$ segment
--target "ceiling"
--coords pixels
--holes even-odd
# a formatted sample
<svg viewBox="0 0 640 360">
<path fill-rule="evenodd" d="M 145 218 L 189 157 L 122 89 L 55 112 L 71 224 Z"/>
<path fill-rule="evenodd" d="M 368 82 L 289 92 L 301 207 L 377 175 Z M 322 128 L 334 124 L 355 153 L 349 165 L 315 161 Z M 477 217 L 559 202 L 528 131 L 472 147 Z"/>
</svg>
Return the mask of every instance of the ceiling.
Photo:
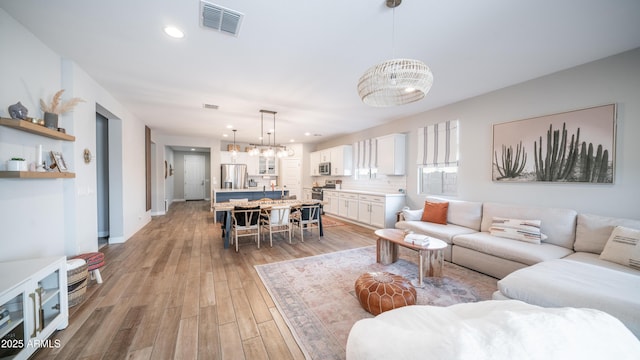
<svg viewBox="0 0 640 360">
<path fill-rule="evenodd" d="M 210 0 L 216 4 L 244 14 L 238 37 L 199 27 L 200 0 L 136 0 L 84 1 L 0 0 L 0 6 L 60 55 L 73 60 L 138 118 L 157 132 L 176 135 L 233 139 L 228 125 L 237 128 L 237 142 L 257 143 L 260 135 L 260 108 L 276 111 L 276 142 L 317 142 L 368 128 L 628 50 L 640 47 L 640 0 L 549 0 L 527 1 L 499 0 L 406 0 L 394 12 L 386 7 L 384 0 L 308 1 Z M 408 105 L 386 108 L 372 108 L 361 102 L 356 91 L 357 81 L 367 68 L 392 57 L 420 59 L 434 72 L 434 86 L 423 100 Z M 162 31 L 166 25 L 174 25 L 185 31 L 184 39 L 172 39 Z M 219 105 L 219 110 L 204 109 L 203 104 Z M 265 117 L 265 134 L 274 119 Z"/>
</svg>

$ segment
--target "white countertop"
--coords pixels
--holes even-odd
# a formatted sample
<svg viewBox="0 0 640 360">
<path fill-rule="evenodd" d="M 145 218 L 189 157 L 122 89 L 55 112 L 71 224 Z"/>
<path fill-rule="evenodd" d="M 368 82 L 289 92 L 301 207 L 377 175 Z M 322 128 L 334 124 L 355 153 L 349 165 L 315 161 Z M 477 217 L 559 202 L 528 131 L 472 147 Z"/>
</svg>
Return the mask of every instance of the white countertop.
<svg viewBox="0 0 640 360">
<path fill-rule="evenodd" d="M 403 197 L 407 195 L 404 193 L 387 193 L 371 191 L 356 190 L 346 189 L 339 189 L 341 190 L 335 189 L 325 188 L 322 190 L 327 191 L 339 192 L 350 193 L 368 195 L 384 196 L 389 197 Z"/>
</svg>

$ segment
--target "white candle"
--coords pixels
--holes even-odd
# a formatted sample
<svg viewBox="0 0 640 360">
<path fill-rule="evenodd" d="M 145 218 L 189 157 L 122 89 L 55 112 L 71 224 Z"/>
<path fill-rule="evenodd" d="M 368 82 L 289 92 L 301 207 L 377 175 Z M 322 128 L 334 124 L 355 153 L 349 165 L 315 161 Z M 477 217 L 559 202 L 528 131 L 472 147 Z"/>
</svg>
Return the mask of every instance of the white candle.
<svg viewBox="0 0 640 360">
<path fill-rule="evenodd" d="M 37 145 L 36 150 L 36 169 L 38 169 L 42 168 L 42 145 Z"/>
</svg>

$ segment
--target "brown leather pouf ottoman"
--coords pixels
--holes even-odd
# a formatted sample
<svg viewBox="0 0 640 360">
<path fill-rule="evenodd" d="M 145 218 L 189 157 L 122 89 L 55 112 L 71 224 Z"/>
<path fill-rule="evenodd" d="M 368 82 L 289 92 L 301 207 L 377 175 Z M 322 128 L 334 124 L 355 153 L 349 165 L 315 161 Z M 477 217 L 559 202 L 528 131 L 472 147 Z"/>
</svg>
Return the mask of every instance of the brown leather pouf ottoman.
<svg viewBox="0 0 640 360">
<path fill-rule="evenodd" d="M 416 291 L 409 281 L 402 276 L 386 272 L 370 272 L 362 275 L 355 281 L 355 291 L 362 307 L 373 315 L 377 315 L 385 311 L 409 305 L 413 305 L 416 303 L 417 295 Z"/>
</svg>

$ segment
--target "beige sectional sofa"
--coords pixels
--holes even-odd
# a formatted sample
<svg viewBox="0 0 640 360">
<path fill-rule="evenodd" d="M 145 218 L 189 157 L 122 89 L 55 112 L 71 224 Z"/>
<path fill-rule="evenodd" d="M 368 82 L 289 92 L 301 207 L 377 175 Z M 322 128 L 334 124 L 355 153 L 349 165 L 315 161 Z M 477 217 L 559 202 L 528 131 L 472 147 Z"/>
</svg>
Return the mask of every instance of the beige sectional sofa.
<svg viewBox="0 0 640 360">
<path fill-rule="evenodd" d="M 446 260 L 500 279 L 493 299 L 514 299 L 545 307 L 586 307 L 605 311 L 619 319 L 640 339 L 640 270 L 601 259 L 600 256 L 614 228 L 618 225 L 640 230 L 640 220 L 633 220 L 578 213 L 570 209 L 535 207 L 487 202 L 483 203 L 440 199 L 431 197 L 429 201 L 449 201 L 447 225 L 420 222 L 420 210 L 404 211 L 404 219 L 396 223 L 396 228 L 407 229 L 441 239 L 450 245 Z M 540 231 L 547 236 L 540 244 L 536 244 L 494 236 L 488 232 L 494 217 L 541 220 Z"/>
</svg>

